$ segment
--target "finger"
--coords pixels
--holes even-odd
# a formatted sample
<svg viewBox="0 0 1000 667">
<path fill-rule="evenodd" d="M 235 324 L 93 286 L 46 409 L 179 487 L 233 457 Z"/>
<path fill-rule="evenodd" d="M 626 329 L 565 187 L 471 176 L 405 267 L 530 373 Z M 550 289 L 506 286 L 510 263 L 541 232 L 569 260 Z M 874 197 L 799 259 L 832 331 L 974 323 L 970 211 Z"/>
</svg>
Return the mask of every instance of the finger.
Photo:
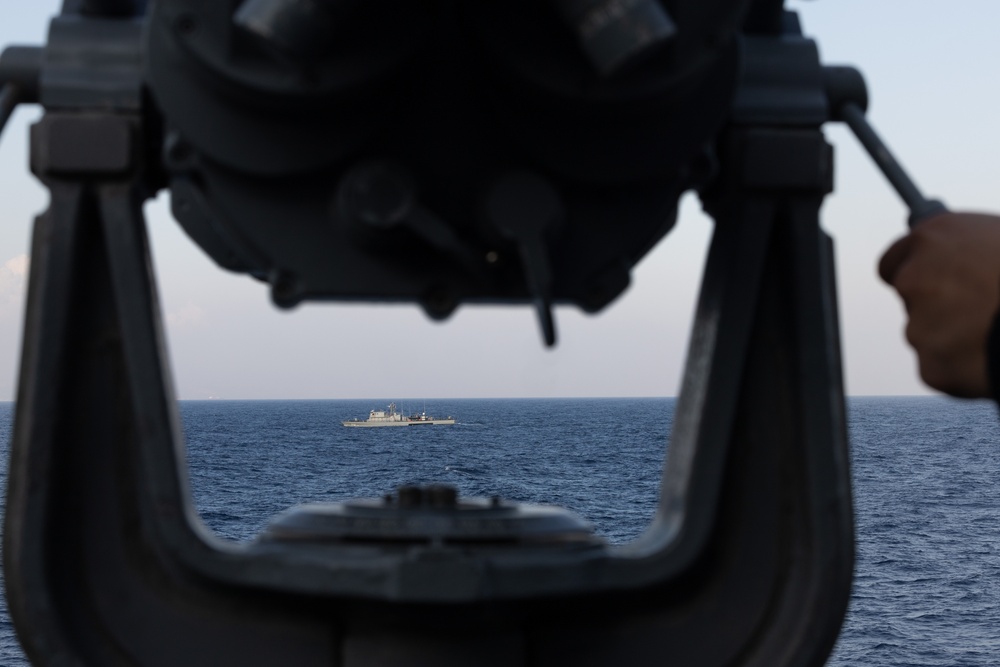
<svg viewBox="0 0 1000 667">
<path fill-rule="evenodd" d="M 912 235 L 907 235 L 902 237 L 892 244 L 883 255 L 878 266 L 878 271 L 881 278 L 887 283 L 892 285 L 896 275 L 900 268 L 908 258 L 910 254 L 912 246 Z"/>
<path fill-rule="evenodd" d="M 956 397 L 965 398 L 987 398 L 992 396 L 987 373 L 985 359 L 977 357 L 963 358 L 955 358 L 949 355 L 943 356 L 930 353 L 918 354 L 919 372 L 922 380 L 930 387 Z"/>
</svg>

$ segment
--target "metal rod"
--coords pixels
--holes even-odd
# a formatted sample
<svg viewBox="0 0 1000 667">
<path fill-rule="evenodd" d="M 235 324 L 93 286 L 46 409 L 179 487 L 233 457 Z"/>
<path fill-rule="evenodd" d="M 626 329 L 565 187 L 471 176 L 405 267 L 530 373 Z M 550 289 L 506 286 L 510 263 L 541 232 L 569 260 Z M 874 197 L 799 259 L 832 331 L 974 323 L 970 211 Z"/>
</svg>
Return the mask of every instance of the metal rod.
<svg viewBox="0 0 1000 667">
<path fill-rule="evenodd" d="M 947 212 L 947 207 L 940 201 L 927 199 L 897 161 L 867 120 L 859 105 L 849 102 L 842 105 L 840 115 L 854 133 L 910 210 L 909 224 L 911 228 L 920 221 L 939 213 Z"/>
<path fill-rule="evenodd" d="M 540 325 L 544 344 L 548 347 L 554 347 L 556 339 L 555 325 L 551 299 L 546 297 L 535 298 L 534 302 Z"/>
</svg>

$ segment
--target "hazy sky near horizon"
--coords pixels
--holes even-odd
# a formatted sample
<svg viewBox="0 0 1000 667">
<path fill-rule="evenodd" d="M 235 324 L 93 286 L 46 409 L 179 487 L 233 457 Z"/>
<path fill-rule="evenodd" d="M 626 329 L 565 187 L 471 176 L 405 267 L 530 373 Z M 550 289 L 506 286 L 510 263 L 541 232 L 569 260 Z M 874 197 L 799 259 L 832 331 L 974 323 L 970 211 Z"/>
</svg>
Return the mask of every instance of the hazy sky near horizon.
<svg viewBox="0 0 1000 667">
<path fill-rule="evenodd" d="M 602 314 L 590 317 L 568 306 L 556 309 L 560 345 L 553 351 L 543 350 L 533 312 L 528 308 L 463 307 L 445 324 L 430 322 L 417 307 L 307 304 L 289 312 L 275 310 L 262 283 L 218 269 L 185 235 L 169 215 L 166 194 L 146 207 L 179 398 L 406 398 L 536 396 L 676 396 L 701 269 L 712 227 L 693 195 L 684 198 L 677 227 L 634 271 L 631 289 Z M 871 100 L 870 119 L 927 194 L 939 197 L 955 210 L 1000 211 L 1000 130 L 997 126 L 1000 4 L 989 0 L 909 0 L 905 3 L 882 0 L 788 0 L 787 7 L 800 13 L 806 34 L 817 39 L 825 64 L 855 64 L 866 74 Z M 902 309 L 894 294 L 877 279 L 874 266 L 885 247 L 905 230 L 905 209 L 852 137 L 840 126 L 825 130 L 837 153 L 836 190 L 823 207 L 823 226 L 835 239 L 847 390 L 852 395 L 925 393 L 902 337 Z M 15 391 L 24 298 L 25 257 L 33 217 L 46 207 L 47 195 L 27 170 L 27 127 L 41 111 L 26 106 L 15 112 L 0 143 L 0 400 L 12 399 Z M 0 44 L 41 44 L 57 0 L 0 1 Z"/>
</svg>

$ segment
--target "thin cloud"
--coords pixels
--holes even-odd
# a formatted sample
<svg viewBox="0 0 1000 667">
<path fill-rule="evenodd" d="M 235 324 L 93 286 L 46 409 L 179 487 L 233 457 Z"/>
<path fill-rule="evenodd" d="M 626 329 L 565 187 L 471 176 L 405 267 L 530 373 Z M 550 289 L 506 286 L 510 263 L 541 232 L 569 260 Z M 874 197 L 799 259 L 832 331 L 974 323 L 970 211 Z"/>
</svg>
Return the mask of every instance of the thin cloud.
<svg viewBox="0 0 1000 667">
<path fill-rule="evenodd" d="M 204 310 L 198 306 L 190 303 L 166 313 L 166 323 L 169 328 L 176 331 L 181 331 L 190 330 L 198 327 L 204 319 Z"/>
<path fill-rule="evenodd" d="M 6 314 L 8 312 L 15 311 L 19 312 L 19 307 L 22 301 L 29 267 L 29 259 L 27 255 L 23 254 L 7 259 L 0 268 L 0 313 Z"/>
<path fill-rule="evenodd" d="M 28 256 L 26 254 L 22 254 L 9 259 L 4 264 L 4 269 L 8 271 L 13 275 L 23 278 L 26 277 L 30 261 Z"/>
</svg>

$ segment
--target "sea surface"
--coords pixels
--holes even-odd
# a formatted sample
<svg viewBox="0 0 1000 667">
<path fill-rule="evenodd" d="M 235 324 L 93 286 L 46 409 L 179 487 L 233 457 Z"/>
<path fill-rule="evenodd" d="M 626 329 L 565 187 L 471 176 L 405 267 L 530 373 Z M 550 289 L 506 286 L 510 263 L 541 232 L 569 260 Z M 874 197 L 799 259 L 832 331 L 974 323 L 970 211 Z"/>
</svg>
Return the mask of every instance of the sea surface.
<svg viewBox="0 0 1000 667">
<path fill-rule="evenodd" d="M 461 494 L 560 504 L 584 515 L 609 541 L 622 544 L 641 533 L 652 517 L 673 413 L 674 399 L 575 399 L 399 401 L 404 411 L 457 416 L 457 425 L 394 429 L 350 429 L 340 426 L 341 419 L 363 417 L 386 401 L 197 401 L 181 403 L 194 500 L 205 523 L 222 536 L 235 540 L 251 540 L 273 514 L 296 503 L 379 496 L 403 483 L 443 482 L 457 486 Z M 830 666 L 1000 666 L 1000 424 L 995 404 L 923 397 L 919 398 L 852 398 L 849 403 L 858 551 L 852 604 Z M 4 604 L 0 608 L 0 666 L 25 664 Z M 0 403 L 0 469 L 5 480 L 13 405 Z"/>
</svg>

